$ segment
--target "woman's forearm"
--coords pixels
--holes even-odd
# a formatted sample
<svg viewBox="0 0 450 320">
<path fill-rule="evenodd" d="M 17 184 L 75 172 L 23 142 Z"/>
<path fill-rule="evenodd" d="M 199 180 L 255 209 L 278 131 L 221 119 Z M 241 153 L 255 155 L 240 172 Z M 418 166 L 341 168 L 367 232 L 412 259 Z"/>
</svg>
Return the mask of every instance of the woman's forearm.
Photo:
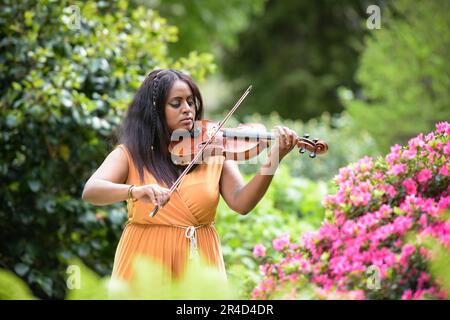
<svg viewBox="0 0 450 320">
<path fill-rule="evenodd" d="M 260 169 L 254 177 L 244 186 L 236 193 L 236 200 L 237 206 L 236 206 L 241 214 L 246 214 L 252 210 L 262 198 L 266 192 L 272 180 L 279 163 L 278 159 L 269 155 L 269 159 Z"/>
<path fill-rule="evenodd" d="M 96 205 L 107 205 L 127 200 L 128 196 L 128 192 L 130 185 L 114 183 L 106 180 L 99 179 L 95 179 L 90 181 L 85 185 L 82 196 L 82 199 L 87 202 Z"/>
</svg>

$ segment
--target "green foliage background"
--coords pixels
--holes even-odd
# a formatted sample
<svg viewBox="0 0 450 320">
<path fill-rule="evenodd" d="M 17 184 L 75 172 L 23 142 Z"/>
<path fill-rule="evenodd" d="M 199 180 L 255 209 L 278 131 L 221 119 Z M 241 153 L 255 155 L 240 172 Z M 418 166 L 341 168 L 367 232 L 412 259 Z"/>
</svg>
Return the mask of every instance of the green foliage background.
<svg viewBox="0 0 450 320">
<path fill-rule="evenodd" d="M 240 0 L 216 1 L 191 0 L 187 1 L 181 0 L 150 0 L 148 1 L 134 1 L 153 9 L 159 12 L 161 16 L 165 17 L 170 24 L 181 26 L 178 33 L 178 41 L 169 43 L 169 48 L 172 54 L 178 57 L 188 55 L 190 51 L 195 50 L 201 52 L 211 52 L 217 57 L 222 57 L 225 49 L 236 50 L 239 48 L 239 40 L 236 33 L 243 32 L 251 23 L 253 16 L 259 16 L 264 13 L 265 7 L 267 0 L 248 0 L 244 1 Z"/>
<path fill-rule="evenodd" d="M 114 129 L 118 126 L 131 96 L 149 71 L 157 67 L 171 67 L 187 70 L 199 81 L 215 69 L 211 55 L 192 52 L 186 57 L 175 59 L 168 57 L 167 44 L 176 40 L 177 28 L 169 25 L 154 11 L 149 11 L 143 7 L 128 7 L 127 1 L 108 2 L 30 1 L 9 1 L 3 5 L 0 15 L 0 155 L 0 195 L 0 267 L 14 271 L 28 283 L 37 296 L 51 298 L 62 298 L 64 294 L 65 263 L 75 255 L 83 259 L 99 274 L 107 274 L 111 271 L 113 256 L 120 235 L 125 213 L 121 204 L 105 208 L 91 206 L 81 200 L 83 184 L 113 146 Z M 70 29 L 72 11 L 67 7 L 77 4 L 81 10 L 80 29 Z"/>
<path fill-rule="evenodd" d="M 247 298 L 258 277 L 258 264 L 251 254 L 253 246 L 287 232 L 296 235 L 319 227 L 323 218 L 322 197 L 334 189 L 330 181 L 340 168 L 366 155 L 375 156 L 385 152 L 388 146 L 430 129 L 435 122 L 449 119 L 448 43 L 449 39 L 448 1 L 440 0 L 421 2 L 401 0 L 395 2 L 375 1 L 275 1 L 269 0 L 233 1 L 98 1 L 4 0 L 0 5 L 0 221 L 0 269 L 10 270 L 0 272 L 0 297 L 34 298 L 66 298 L 66 268 L 76 256 L 92 270 L 92 289 L 102 285 L 99 277 L 110 275 L 115 251 L 126 216 L 124 204 L 102 207 L 91 206 L 81 200 L 82 186 L 115 144 L 115 134 L 133 94 L 148 72 L 157 67 L 181 69 L 191 74 L 201 86 L 214 73 L 226 81 L 231 89 L 223 106 L 229 106 L 248 83 L 253 83 L 254 91 L 236 118 L 229 120 L 230 128 L 240 122 L 262 122 L 269 131 L 276 125 L 286 125 L 301 135 L 308 133 L 329 143 L 329 153 L 314 160 L 292 151 L 283 161 L 266 196 L 248 216 L 243 217 L 233 212 L 221 201 L 216 224 L 221 239 L 227 270 L 240 298 Z M 367 32 L 365 8 L 370 4 L 380 4 L 382 29 Z M 258 164 L 245 163 L 239 166 L 247 181 L 257 171 Z M 78 5 L 81 18 L 79 28 L 73 28 L 73 9 Z M 224 111 L 219 108 L 212 118 L 221 119 Z M 78 297 L 90 297 L 91 291 L 82 291 Z M 441 262 L 435 270 L 447 270 Z"/>
<path fill-rule="evenodd" d="M 233 86 L 233 93 L 230 97 L 237 96 L 244 84 L 253 83 L 256 94 L 249 97 L 245 111 L 240 109 L 239 115 L 249 111 L 268 114 L 276 110 L 283 118 L 308 120 L 319 116 L 326 111 L 333 114 L 341 112 L 343 108 L 335 90 L 342 85 L 354 89 L 358 88 L 353 76 L 358 64 L 358 57 L 363 48 L 363 37 L 368 31 L 365 22 L 367 16 L 366 11 L 367 5 L 377 5 L 384 6 L 384 1 L 366 1 L 356 0 L 334 1 L 320 0 L 322 1 L 268 1 L 264 15 L 257 16 L 245 31 L 239 34 L 239 50 L 228 50 L 224 58 L 224 73 Z"/>
<path fill-rule="evenodd" d="M 436 122 L 450 119 L 450 66 L 448 62 L 450 55 L 450 21 L 448 12 L 450 12 L 450 2 L 443 0 L 423 1 L 400 0 L 392 2 L 392 9 L 383 12 L 381 29 L 371 33 L 366 39 L 365 48 L 356 77 L 363 90 L 354 94 L 342 94 L 343 102 L 359 128 L 365 128 L 375 137 L 383 151 L 388 151 L 389 146 L 396 143 L 402 144 L 418 133 L 432 130 Z"/>
</svg>

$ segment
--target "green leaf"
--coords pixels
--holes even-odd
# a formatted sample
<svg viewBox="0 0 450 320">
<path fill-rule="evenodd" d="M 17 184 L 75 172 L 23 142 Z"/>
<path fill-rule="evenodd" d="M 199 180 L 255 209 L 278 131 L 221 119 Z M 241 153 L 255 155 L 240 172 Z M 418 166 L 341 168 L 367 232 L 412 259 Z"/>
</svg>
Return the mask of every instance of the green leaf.
<svg viewBox="0 0 450 320">
<path fill-rule="evenodd" d="M 42 185 L 40 181 L 36 180 L 31 180 L 29 181 L 28 182 L 28 186 L 30 187 L 31 191 L 36 192 L 38 192 L 41 188 Z"/>
<path fill-rule="evenodd" d="M 0 269 L 0 300 L 26 300 L 35 299 L 30 290 L 27 286 L 25 282 L 9 271 Z"/>
<path fill-rule="evenodd" d="M 14 266 L 14 271 L 20 276 L 24 276 L 29 270 L 30 269 L 28 265 L 21 263 L 19 263 Z"/>
</svg>

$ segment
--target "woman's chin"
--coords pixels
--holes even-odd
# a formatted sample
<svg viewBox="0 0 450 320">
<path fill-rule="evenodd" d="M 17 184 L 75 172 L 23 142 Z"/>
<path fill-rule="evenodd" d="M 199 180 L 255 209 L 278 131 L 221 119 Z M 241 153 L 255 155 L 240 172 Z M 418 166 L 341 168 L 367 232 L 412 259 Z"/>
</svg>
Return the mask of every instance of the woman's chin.
<svg viewBox="0 0 450 320">
<path fill-rule="evenodd" d="M 182 129 L 190 131 L 193 127 L 193 122 L 191 121 L 184 121 L 180 122 L 180 127 L 179 125 L 178 129 Z"/>
</svg>

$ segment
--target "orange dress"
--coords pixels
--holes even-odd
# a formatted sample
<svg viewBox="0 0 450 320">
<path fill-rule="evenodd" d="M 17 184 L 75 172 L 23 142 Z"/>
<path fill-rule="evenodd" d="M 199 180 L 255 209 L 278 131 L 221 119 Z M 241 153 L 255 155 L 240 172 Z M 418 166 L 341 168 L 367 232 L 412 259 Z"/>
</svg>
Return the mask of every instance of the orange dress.
<svg viewBox="0 0 450 320">
<path fill-rule="evenodd" d="M 198 253 L 207 264 L 217 267 L 226 279 L 224 262 L 219 238 L 213 224 L 220 195 L 219 184 L 223 163 L 223 156 L 215 156 L 200 164 L 192 172 L 185 176 L 180 186 L 173 192 L 169 201 L 153 218 L 148 216 L 154 207 L 152 204 L 138 201 L 128 205 L 128 219 L 119 242 L 115 256 L 112 277 L 127 281 L 133 277 L 133 260 L 136 255 L 142 255 L 148 257 L 164 266 L 172 279 L 179 277 L 185 268 L 191 256 Z M 156 179 L 148 171 L 144 169 L 144 183 L 141 184 L 138 172 L 127 149 L 124 145 L 118 145 L 127 154 L 129 171 L 126 183 L 130 185 L 157 184 Z"/>
</svg>

